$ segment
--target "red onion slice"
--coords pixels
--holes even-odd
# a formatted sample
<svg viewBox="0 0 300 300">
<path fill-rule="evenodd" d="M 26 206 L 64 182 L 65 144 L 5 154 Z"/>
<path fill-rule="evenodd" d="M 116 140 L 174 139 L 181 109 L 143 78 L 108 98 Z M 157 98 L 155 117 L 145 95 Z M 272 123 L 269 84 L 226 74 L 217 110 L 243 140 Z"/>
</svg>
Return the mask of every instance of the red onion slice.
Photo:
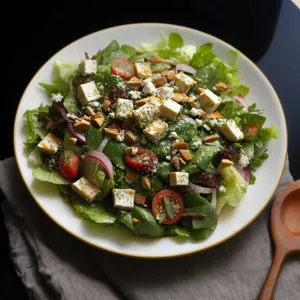
<svg viewBox="0 0 300 300">
<path fill-rule="evenodd" d="M 202 187 L 194 184 L 191 182 L 188 183 L 189 187 L 199 193 L 205 194 L 209 194 L 213 192 L 216 189 L 214 188 Z"/>
<path fill-rule="evenodd" d="M 249 185 L 250 181 L 250 171 L 248 167 L 246 167 L 243 169 L 244 173 L 244 178 L 245 180 Z"/>
<path fill-rule="evenodd" d="M 62 104 L 63 103 L 55 103 L 55 105 L 57 109 L 65 120 L 68 122 L 72 122 L 71 121 L 66 115 L 66 112 Z"/>
<path fill-rule="evenodd" d="M 82 144 L 86 144 L 86 140 L 84 134 L 76 130 L 72 123 L 68 122 L 67 121 L 67 126 L 68 130 L 72 133 L 72 135 L 78 139 Z"/>
<path fill-rule="evenodd" d="M 98 149 L 98 151 L 102 152 L 110 139 L 108 138 L 110 137 L 105 136 Z"/>
<path fill-rule="evenodd" d="M 164 59 L 164 63 L 166 63 L 172 66 L 176 66 L 178 63 L 179 62 L 167 59 Z"/>
<path fill-rule="evenodd" d="M 243 107 L 248 108 L 248 105 L 247 102 L 244 100 L 245 99 L 239 96 L 236 96 L 235 98 L 236 102 L 243 106 Z"/>
<path fill-rule="evenodd" d="M 215 188 L 212 193 L 211 205 L 216 209 L 217 205 L 217 191 Z"/>
<path fill-rule="evenodd" d="M 108 175 L 112 180 L 113 176 L 113 166 L 111 160 L 102 152 L 98 150 L 89 150 L 89 151 L 85 153 L 85 155 L 86 157 L 94 159 L 98 161 L 106 171 Z"/>
<path fill-rule="evenodd" d="M 176 63 L 176 74 L 180 71 L 186 72 L 191 74 L 193 75 L 197 72 L 196 69 L 195 69 L 189 65 L 185 64 L 178 63 L 177 65 Z"/>
</svg>

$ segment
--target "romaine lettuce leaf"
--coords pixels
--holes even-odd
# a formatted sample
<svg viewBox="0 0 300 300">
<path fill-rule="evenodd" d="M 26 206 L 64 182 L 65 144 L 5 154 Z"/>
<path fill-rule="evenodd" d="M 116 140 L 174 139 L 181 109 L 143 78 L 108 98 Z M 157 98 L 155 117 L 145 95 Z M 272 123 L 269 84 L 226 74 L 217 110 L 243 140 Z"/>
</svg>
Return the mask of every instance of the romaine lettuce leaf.
<svg viewBox="0 0 300 300">
<path fill-rule="evenodd" d="M 234 166 L 229 166 L 219 171 L 224 178 L 221 183 L 226 187 L 226 192 L 217 192 L 217 214 L 219 215 L 221 211 L 225 205 L 229 205 L 235 208 L 239 204 L 242 197 L 247 191 L 248 187 L 247 183 L 236 169 Z"/>
<path fill-rule="evenodd" d="M 39 85 L 43 87 L 49 95 L 53 94 L 54 93 L 60 93 L 64 96 L 66 96 L 70 90 L 71 88 L 71 84 L 72 80 L 76 73 L 78 65 L 72 62 L 68 62 L 59 60 L 55 60 L 54 63 L 54 79 L 51 84 L 40 82 Z"/>
</svg>

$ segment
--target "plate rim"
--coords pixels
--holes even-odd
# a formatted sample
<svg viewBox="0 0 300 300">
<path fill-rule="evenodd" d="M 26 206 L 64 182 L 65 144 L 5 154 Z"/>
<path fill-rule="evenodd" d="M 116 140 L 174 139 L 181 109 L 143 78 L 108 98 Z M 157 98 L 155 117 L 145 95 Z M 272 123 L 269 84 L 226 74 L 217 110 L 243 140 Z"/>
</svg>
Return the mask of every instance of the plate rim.
<svg viewBox="0 0 300 300">
<path fill-rule="evenodd" d="M 129 257 L 139 259 L 148 259 L 152 260 L 161 259 L 169 259 L 187 256 L 205 251 L 223 243 L 232 238 L 242 231 L 247 227 L 262 213 L 273 197 L 281 181 L 287 157 L 288 137 L 286 118 L 280 99 L 270 81 L 261 69 L 248 57 L 240 50 L 220 38 L 206 32 L 187 26 L 169 23 L 159 22 L 134 22 L 108 27 L 88 33 L 67 44 L 61 48 L 43 63 L 34 74 L 26 86 L 19 100 L 17 108 L 15 112 L 13 132 L 13 148 L 16 160 L 17 166 L 23 182 L 26 186 L 27 190 L 36 203 L 49 219 L 50 219 L 57 225 L 69 234 L 82 242 L 108 253 L 114 254 L 125 257 Z M 195 32 L 219 41 L 221 44 L 225 44 L 232 49 L 238 51 L 240 56 L 247 60 L 262 76 L 277 102 L 283 123 L 283 129 L 285 134 L 284 145 L 284 154 L 281 166 L 280 174 L 272 192 L 271 192 L 269 197 L 261 207 L 259 211 L 245 224 L 224 238 L 200 249 L 195 249 L 190 251 L 186 251 L 178 254 L 165 255 L 165 254 L 152 256 L 127 253 L 120 251 L 111 250 L 94 243 L 84 238 L 73 232 L 65 226 L 55 220 L 39 202 L 35 197 L 25 179 L 18 158 L 16 146 L 17 120 L 17 116 L 19 113 L 21 103 L 28 89 L 42 68 L 46 65 L 62 51 L 66 48 L 79 41 L 92 35 L 102 32 L 114 29 L 122 28 L 130 26 L 141 26 L 139 25 L 147 26 L 151 26 L 155 25 L 169 27 L 174 29 L 179 28 Z"/>
</svg>

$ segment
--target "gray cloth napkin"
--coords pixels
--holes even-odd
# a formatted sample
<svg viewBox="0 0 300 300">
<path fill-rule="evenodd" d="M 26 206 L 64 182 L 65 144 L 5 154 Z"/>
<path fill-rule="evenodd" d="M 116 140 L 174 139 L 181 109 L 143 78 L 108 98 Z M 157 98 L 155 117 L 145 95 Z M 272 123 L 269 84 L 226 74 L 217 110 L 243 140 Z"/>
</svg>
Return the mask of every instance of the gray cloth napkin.
<svg viewBox="0 0 300 300">
<path fill-rule="evenodd" d="M 269 228 L 269 216 L 271 204 L 264 210 L 256 220 L 245 229 L 230 240 L 203 252 L 180 258 L 155 260 L 135 259 L 112 254 L 95 248 L 80 241 L 68 234 L 45 215 L 29 194 L 20 177 L 14 157 L 0 162 L 0 186 L 6 199 L 2 206 L 10 244 L 11 257 L 17 273 L 21 278 L 25 286 L 30 299 L 113 300 L 117 299 L 148 300 L 194 300 L 219 300 L 247 300 L 257 299 L 273 258 L 273 248 Z M 296 255 L 291 257 L 285 262 L 278 282 L 274 299 L 279 300 L 299 300 L 300 290 L 300 257 Z M 293 181 L 287 160 L 285 167 L 284 174 L 277 192 L 285 185 Z"/>
</svg>

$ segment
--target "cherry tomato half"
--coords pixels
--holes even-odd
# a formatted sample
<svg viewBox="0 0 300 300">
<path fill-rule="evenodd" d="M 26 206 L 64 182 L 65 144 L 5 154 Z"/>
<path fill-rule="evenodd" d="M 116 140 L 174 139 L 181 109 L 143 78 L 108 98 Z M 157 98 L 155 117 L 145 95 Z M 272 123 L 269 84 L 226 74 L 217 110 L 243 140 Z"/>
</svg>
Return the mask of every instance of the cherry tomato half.
<svg viewBox="0 0 300 300">
<path fill-rule="evenodd" d="M 162 190 L 155 195 L 152 201 L 152 211 L 153 215 L 157 218 L 159 218 L 159 216 L 163 215 L 165 216 L 163 221 L 161 222 L 164 224 L 173 224 L 177 222 L 181 217 L 183 213 L 184 209 L 183 199 L 179 193 L 173 190 L 169 189 L 164 189 L 166 190 Z M 173 218 L 171 218 L 168 214 L 164 201 L 164 197 L 166 197 L 170 202 L 173 208 Z"/>
<path fill-rule="evenodd" d="M 134 155 L 125 155 L 125 161 L 128 166 L 129 167 L 135 170 L 143 172 L 150 172 L 154 170 L 158 162 L 158 159 L 156 155 L 151 151 L 141 147 L 138 147 L 138 152 Z"/>
<path fill-rule="evenodd" d="M 72 179 L 77 178 L 79 175 L 80 158 L 72 151 L 70 150 L 65 150 L 61 155 L 59 159 L 59 167 L 62 174 L 66 177 Z"/>
<path fill-rule="evenodd" d="M 250 124 L 248 131 L 243 135 L 246 136 L 252 134 L 257 134 L 258 132 L 258 127 L 256 125 L 252 124 L 251 126 Z"/>
<path fill-rule="evenodd" d="M 114 60 L 111 65 L 111 72 L 116 75 L 120 76 L 121 78 L 125 80 L 129 80 L 131 78 L 135 75 L 135 71 L 134 66 L 130 60 L 126 58 L 120 58 L 115 60 Z"/>
</svg>

